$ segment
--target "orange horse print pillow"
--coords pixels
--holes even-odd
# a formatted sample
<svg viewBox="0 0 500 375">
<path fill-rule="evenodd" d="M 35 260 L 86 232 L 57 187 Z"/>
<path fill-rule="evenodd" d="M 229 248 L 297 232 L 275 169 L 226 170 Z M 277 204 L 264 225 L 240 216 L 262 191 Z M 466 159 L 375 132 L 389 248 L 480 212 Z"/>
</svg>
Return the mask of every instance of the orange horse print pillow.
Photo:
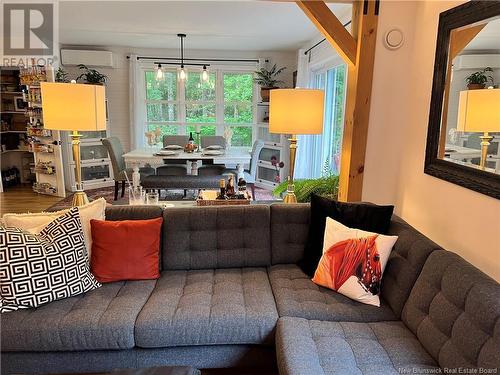
<svg viewBox="0 0 500 375">
<path fill-rule="evenodd" d="M 380 306 L 379 295 L 382 275 L 391 250 L 397 239 L 397 236 L 385 236 L 346 227 L 328 217 L 325 232 L 325 241 L 323 253 L 312 281 L 317 284 L 336 291 L 362 303 Z"/>
</svg>

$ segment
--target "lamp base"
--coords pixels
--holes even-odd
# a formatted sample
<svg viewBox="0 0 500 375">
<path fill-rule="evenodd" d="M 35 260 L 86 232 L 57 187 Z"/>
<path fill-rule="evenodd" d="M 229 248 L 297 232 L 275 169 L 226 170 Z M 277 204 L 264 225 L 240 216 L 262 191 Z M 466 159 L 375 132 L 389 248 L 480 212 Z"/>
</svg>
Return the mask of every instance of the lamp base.
<svg viewBox="0 0 500 375">
<path fill-rule="evenodd" d="M 86 193 L 82 190 L 77 190 L 74 194 L 72 203 L 72 207 L 76 207 L 85 205 L 89 203 L 88 197 L 87 197 Z"/>
<path fill-rule="evenodd" d="M 297 203 L 297 199 L 294 190 L 294 186 L 293 184 L 289 184 L 287 190 L 287 192 L 283 200 L 284 203 L 289 204 Z"/>
<path fill-rule="evenodd" d="M 490 144 L 494 137 L 490 136 L 488 132 L 485 132 L 482 136 L 478 137 L 481 139 L 481 152 L 480 165 L 480 169 L 485 170 L 486 166 L 486 161 L 488 152 L 488 148 Z"/>
</svg>

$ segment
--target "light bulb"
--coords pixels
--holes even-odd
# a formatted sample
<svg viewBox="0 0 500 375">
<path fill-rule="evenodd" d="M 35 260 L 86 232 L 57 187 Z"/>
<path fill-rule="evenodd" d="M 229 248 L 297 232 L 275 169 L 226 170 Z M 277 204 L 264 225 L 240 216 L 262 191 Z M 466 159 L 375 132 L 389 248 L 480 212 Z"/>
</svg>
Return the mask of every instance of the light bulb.
<svg viewBox="0 0 500 375">
<path fill-rule="evenodd" d="M 162 80 L 163 78 L 163 71 L 161 65 L 162 64 L 159 64 L 157 70 L 156 75 L 156 79 L 158 80 Z"/>
<path fill-rule="evenodd" d="M 179 75 L 180 80 L 185 80 L 187 78 L 187 74 L 184 68 L 185 67 L 181 67 L 181 69 Z"/>
<path fill-rule="evenodd" d="M 203 69 L 201 77 L 204 82 L 208 81 L 209 77 L 209 76 L 206 66 L 203 66 Z"/>
</svg>

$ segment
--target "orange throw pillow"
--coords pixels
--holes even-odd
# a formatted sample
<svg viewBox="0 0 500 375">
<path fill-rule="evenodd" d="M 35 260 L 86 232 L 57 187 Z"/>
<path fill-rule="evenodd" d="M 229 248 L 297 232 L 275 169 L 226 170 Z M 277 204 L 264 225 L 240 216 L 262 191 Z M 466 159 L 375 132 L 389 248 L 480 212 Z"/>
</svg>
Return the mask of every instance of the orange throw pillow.
<svg viewBox="0 0 500 375">
<path fill-rule="evenodd" d="M 163 218 L 146 220 L 133 220 L 113 221 L 91 220 L 92 245 L 91 260 L 91 271 L 97 280 L 102 283 L 126 280 L 142 280 L 159 278 L 159 260 L 160 234 Z"/>
</svg>

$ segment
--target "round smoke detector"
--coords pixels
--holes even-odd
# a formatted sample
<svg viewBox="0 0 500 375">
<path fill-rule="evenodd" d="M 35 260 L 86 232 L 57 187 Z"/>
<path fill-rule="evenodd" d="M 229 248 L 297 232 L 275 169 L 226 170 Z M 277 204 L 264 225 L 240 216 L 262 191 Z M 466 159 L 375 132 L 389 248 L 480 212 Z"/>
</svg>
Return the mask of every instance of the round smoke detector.
<svg viewBox="0 0 500 375">
<path fill-rule="evenodd" d="M 403 45 L 404 41 L 404 35 L 402 30 L 398 28 L 393 28 L 385 33 L 384 38 L 384 45 L 389 49 L 394 50 L 399 48 Z"/>
</svg>

